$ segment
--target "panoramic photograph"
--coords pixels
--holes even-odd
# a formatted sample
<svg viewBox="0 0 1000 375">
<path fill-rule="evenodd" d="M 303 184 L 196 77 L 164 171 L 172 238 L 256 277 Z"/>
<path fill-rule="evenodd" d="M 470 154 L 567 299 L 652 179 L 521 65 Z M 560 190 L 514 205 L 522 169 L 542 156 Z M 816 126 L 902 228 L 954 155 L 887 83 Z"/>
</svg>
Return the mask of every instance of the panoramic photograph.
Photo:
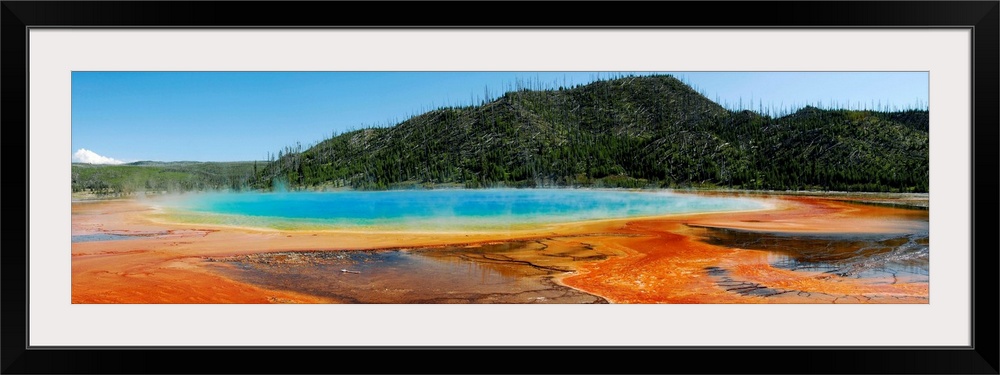
<svg viewBox="0 0 1000 375">
<path fill-rule="evenodd" d="M 72 72 L 71 303 L 80 304 L 929 304 L 929 73 L 925 72 L 120 72 Z"/>
</svg>

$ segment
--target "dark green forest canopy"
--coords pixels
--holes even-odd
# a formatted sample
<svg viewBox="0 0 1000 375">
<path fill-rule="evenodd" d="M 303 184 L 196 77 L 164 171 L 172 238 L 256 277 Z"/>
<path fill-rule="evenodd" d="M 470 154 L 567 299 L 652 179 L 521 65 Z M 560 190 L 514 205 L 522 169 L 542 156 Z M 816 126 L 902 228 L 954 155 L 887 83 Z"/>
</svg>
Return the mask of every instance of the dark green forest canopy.
<svg viewBox="0 0 1000 375">
<path fill-rule="evenodd" d="M 893 112 L 818 109 L 810 106 L 787 115 L 775 117 L 750 111 L 729 111 L 669 75 L 619 78 L 568 88 L 511 91 L 492 101 L 473 106 L 440 108 L 413 117 L 391 127 L 373 127 L 340 134 L 308 148 L 287 147 L 266 161 L 242 163 L 240 167 L 219 168 L 211 174 L 191 172 L 195 177 L 179 189 L 326 189 L 330 188 L 383 189 L 444 186 L 475 188 L 490 187 L 538 187 L 561 186 L 651 188 L 718 187 L 741 189 L 862 191 L 885 192 L 927 192 L 929 182 L 928 111 L 916 110 Z M 78 184 L 74 178 L 74 190 L 93 190 L 95 186 Z M 211 178 L 197 184 L 198 176 Z M 74 166 L 74 176 L 83 168 Z"/>
<path fill-rule="evenodd" d="M 72 164 L 72 189 L 74 193 L 91 193 L 101 195 L 127 195 L 138 192 L 172 192 L 218 190 L 245 190 L 254 179 L 254 168 L 258 162 L 163 162 L 141 161 L 122 165 L 97 165 L 78 163 Z"/>
</svg>

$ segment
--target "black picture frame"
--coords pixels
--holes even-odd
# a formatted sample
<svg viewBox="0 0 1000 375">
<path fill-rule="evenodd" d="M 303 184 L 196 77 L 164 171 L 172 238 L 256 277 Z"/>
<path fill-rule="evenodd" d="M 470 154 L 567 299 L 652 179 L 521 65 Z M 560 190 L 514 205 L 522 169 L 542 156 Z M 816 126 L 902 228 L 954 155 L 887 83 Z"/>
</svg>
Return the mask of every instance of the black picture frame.
<svg viewBox="0 0 1000 375">
<path fill-rule="evenodd" d="M 1000 353 L 997 327 L 998 243 L 996 234 L 998 201 L 998 135 L 1000 2 L 996 1 L 675 2 L 607 3 L 588 2 L 551 4 L 556 7 L 580 7 L 588 10 L 586 17 L 554 16 L 536 3 L 447 2 L 443 3 L 403 2 L 362 2 L 349 5 L 342 2 L 170 2 L 148 1 L 123 2 L 3 1 L 0 13 L 2 28 L 2 110 L 5 193 L 2 263 L 2 349 L 0 371 L 7 373 L 546 373 L 634 373 L 643 372 L 736 373 L 999 373 Z M 28 204 L 20 202 L 28 196 L 27 103 L 28 29 L 49 27 L 234 28 L 292 27 L 543 28 L 948 28 L 972 30 L 972 60 L 972 202 L 972 345 L 965 347 L 677 347 L 472 347 L 230 348 L 208 347 L 153 348 L 145 347 L 56 348 L 28 346 L 27 300 Z M 463 369 L 456 358 L 468 359 L 481 366 Z M 368 352 L 383 360 L 363 360 L 360 351 Z M 644 11 L 612 12 L 627 7 L 640 8 Z M 385 16 L 389 7 L 401 20 Z M 606 358 L 588 358 L 594 350 Z M 829 330 L 838 330 L 832 321 Z"/>
</svg>

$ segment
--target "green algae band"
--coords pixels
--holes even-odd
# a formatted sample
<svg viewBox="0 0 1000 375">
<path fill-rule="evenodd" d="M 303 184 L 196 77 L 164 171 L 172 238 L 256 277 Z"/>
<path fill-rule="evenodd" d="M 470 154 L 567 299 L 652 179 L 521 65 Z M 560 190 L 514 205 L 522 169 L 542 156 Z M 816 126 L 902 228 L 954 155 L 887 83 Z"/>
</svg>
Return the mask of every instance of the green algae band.
<svg viewBox="0 0 1000 375">
<path fill-rule="evenodd" d="M 254 193 L 203 194 L 190 196 L 175 203 L 176 207 L 222 224 L 275 227 L 290 226 L 344 228 L 375 227 L 389 229 L 467 230 L 567 222 L 687 213 L 745 210 L 766 208 L 762 202 L 744 198 L 695 196 L 662 191 L 625 191 L 570 189 L 519 189 L 457 190 L 360 191 L 328 192 Z"/>
</svg>

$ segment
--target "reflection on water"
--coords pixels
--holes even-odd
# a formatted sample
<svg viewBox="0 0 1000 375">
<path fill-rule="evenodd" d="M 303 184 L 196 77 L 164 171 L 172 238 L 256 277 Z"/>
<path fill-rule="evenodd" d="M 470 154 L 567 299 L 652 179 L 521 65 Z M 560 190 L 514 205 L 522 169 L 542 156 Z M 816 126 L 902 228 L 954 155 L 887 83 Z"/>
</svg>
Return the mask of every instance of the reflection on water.
<svg viewBox="0 0 1000 375">
<path fill-rule="evenodd" d="M 505 252 L 531 250 L 539 244 L 520 242 L 489 245 L 475 248 L 449 247 L 430 249 L 405 249 L 370 251 L 325 251 L 266 253 L 207 259 L 233 266 L 220 267 L 220 271 L 236 279 L 268 288 L 287 290 L 331 298 L 348 303 L 607 303 L 604 299 L 556 284 L 551 278 L 565 272 L 561 270 L 503 257 Z"/>
<path fill-rule="evenodd" d="M 703 228 L 702 241 L 715 245 L 737 248 L 768 251 L 767 260 L 772 266 L 791 270 L 824 272 L 844 277 L 871 278 L 889 277 L 899 281 L 914 282 L 927 282 L 929 277 L 929 237 L 927 232 L 902 234 L 798 234 L 753 232 L 716 228 Z"/>
</svg>

